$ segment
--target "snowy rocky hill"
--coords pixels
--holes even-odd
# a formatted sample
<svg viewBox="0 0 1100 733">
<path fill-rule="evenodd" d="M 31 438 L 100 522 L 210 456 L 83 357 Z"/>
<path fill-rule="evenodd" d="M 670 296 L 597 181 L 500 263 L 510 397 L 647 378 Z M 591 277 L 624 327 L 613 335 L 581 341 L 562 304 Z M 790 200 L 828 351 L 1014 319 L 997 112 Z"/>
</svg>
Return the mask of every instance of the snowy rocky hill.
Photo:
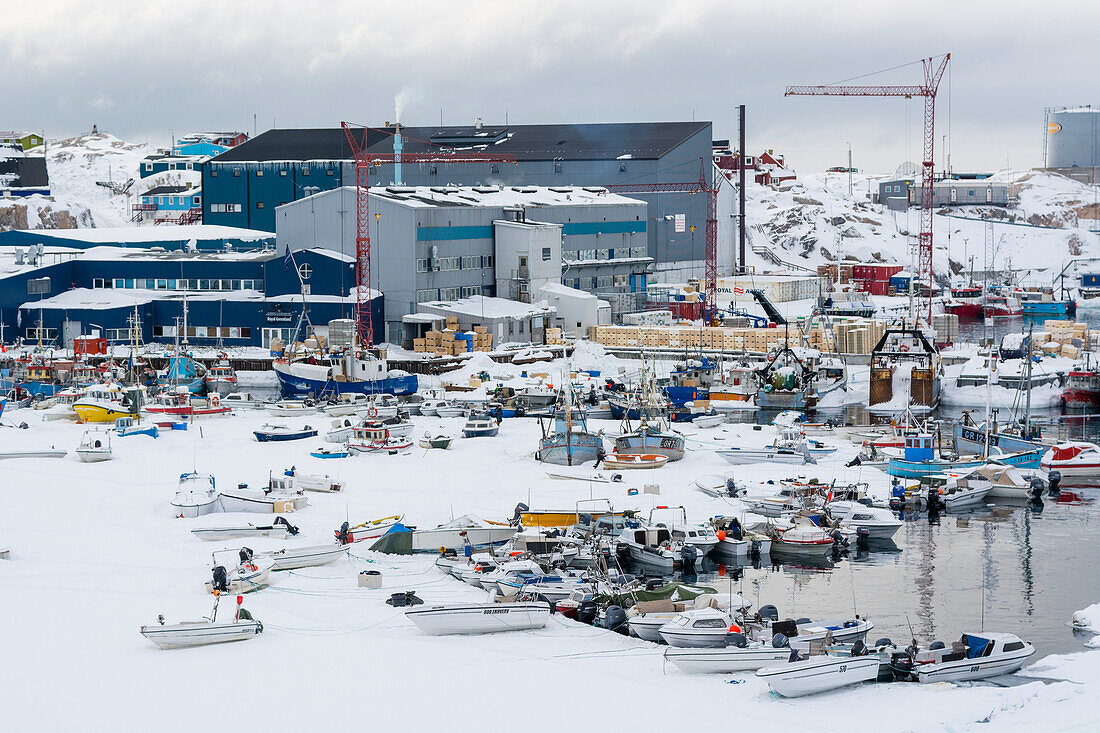
<svg viewBox="0 0 1100 733">
<path fill-rule="evenodd" d="M 187 182 L 200 183 L 199 173 L 179 172 L 163 173 L 143 179 L 138 178 L 139 162 L 151 149 L 149 145 L 128 143 L 109 134 L 97 133 L 59 140 L 49 140 L 46 145 L 47 167 L 52 195 L 0 200 L 0 230 L 126 226 L 130 224 L 130 204 L 135 196 L 155 186 Z M 96 182 L 110 182 L 117 185 L 115 191 Z M 129 179 L 135 180 L 126 193 L 121 193 Z"/>
<path fill-rule="evenodd" d="M 747 218 L 757 271 L 775 269 L 782 264 L 813 269 L 819 264 L 849 257 L 865 262 L 896 262 L 915 270 L 914 254 L 919 226 L 919 210 L 913 207 L 904 212 L 888 211 L 884 205 L 872 203 L 872 196 L 885 176 L 855 176 L 850 197 L 847 174 L 809 174 L 795 183 L 776 188 L 749 184 Z M 969 206 L 936 209 L 934 217 L 934 268 L 938 276 L 957 275 L 970 269 L 970 259 L 976 271 L 984 270 L 986 219 L 993 221 L 994 262 L 991 269 L 1044 268 L 1047 282 L 1067 260 L 1077 257 L 1100 257 L 1100 237 L 1095 230 L 1100 229 L 1100 209 L 1095 188 L 1054 173 L 1034 171 L 1001 171 L 989 181 L 1009 184 L 1014 203 L 1011 207 Z"/>
</svg>

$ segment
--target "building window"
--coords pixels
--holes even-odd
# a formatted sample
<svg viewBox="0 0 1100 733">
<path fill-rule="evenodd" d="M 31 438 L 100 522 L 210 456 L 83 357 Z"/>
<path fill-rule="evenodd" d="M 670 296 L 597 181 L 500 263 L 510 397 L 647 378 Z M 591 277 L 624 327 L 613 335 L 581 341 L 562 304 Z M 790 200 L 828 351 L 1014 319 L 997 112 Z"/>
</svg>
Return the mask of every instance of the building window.
<svg viewBox="0 0 1100 733">
<path fill-rule="evenodd" d="M 524 268 L 528 266 L 528 256 L 519 256 L 518 261 L 518 267 Z"/>
<path fill-rule="evenodd" d="M 307 263 L 303 263 L 298 267 L 298 271 L 299 277 L 303 280 L 307 280 L 311 277 L 312 271 L 311 266 Z"/>
<path fill-rule="evenodd" d="M 264 202 L 262 201 L 257 201 L 256 204 L 256 208 L 259 209 L 263 209 L 264 207 Z"/>
<path fill-rule="evenodd" d="M 128 328 L 123 329 L 113 328 L 109 328 L 105 330 L 105 337 L 108 341 L 117 342 L 128 342 L 136 340 L 141 336 L 136 331 Z"/>
<path fill-rule="evenodd" d="M 305 176 L 309 176 L 310 172 L 310 170 L 308 166 L 304 165 L 302 167 L 302 175 Z"/>
<path fill-rule="evenodd" d="M 429 271 L 428 266 L 428 258 L 416 258 L 416 273 L 425 273 Z"/>
<path fill-rule="evenodd" d="M 287 176 L 287 171 L 285 168 L 279 170 L 279 175 L 283 177 Z"/>
<path fill-rule="evenodd" d="M 433 176 L 437 175 L 437 166 L 433 164 L 429 166 L 429 176 Z"/>
<path fill-rule="evenodd" d="M 335 171 L 331 168 L 327 168 L 329 169 L 326 169 L 326 175 L 329 176 L 333 176 Z"/>
<path fill-rule="evenodd" d="M 491 174 L 495 175 L 500 173 L 499 172 L 499 166 L 496 164 L 492 164 L 491 167 Z"/>
<path fill-rule="evenodd" d="M 558 162 L 554 162 L 554 173 L 558 174 L 562 173 L 562 163 Z"/>
<path fill-rule="evenodd" d="M 153 164 L 151 163 L 145 163 L 145 169 L 147 172 L 153 170 Z"/>
<path fill-rule="evenodd" d="M 284 344 L 288 343 L 292 334 L 292 329 L 288 328 L 262 328 L 261 335 L 261 346 L 269 349 L 273 341 L 280 340 Z"/>
<path fill-rule="evenodd" d="M 201 196 L 194 196 L 193 199 L 193 206 L 197 206 L 201 205 Z"/>
<path fill-rule="evenodd" d="M 438 291 L 434 289 L 421 289 L 416 291 L 416 299 L 418 303 L 433 301 L 438 299 Z"/>
<path fill-rule="evenodd" d="M 218 173 L 217 168 L 213 167 L 210 167 L 210 173 L 211 177 L 216 177 Z"/>
<path fill-rule="evenodd" d="M 101 278 L 93 278 L 93 288 L 102 288 L 106 287 L 105 279 Z"/>
<path fill-rule="evenodd" d="M 42 341 L 51 341 L 57 339 L 57 330 L 53 328 L 44 328 L 40 329 L 31 327 L 26 330 L 28 340 L 39 340 L 40 336 Z"/>
<path fill-rule="evenodd" d="M 551 257 L 551 247 L 543 247 L 542 250 L 542 261 L 550 261 Z"/>
<path fill-rule="evenodd" d="M 239 168 L 234 168 L 233 173 L 234 177 L 240 177 L 241 173 L 241 169 Z"/>
<path fill-rule="evenodd" d="M 262 177 L 264 175 L 264 171 L 262 169 L 258 169 L 256 172 L 256 176 L 258 177 Z"/>
<path fill-rule="evenodd" d="M 493 268 L 493 255 L 482 255 L 481 258 L 481 268 Z"/>
</svg>

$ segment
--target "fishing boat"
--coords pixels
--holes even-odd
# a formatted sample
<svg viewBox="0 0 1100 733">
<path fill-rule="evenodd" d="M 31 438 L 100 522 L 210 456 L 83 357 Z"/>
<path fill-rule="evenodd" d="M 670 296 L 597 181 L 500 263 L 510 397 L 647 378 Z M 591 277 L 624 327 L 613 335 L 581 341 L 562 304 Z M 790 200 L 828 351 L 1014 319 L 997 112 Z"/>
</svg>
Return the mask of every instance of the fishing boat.
<svg viewBox="0 0 1100 733">
<path fill-rule="evenodd" d="M 347 447 L 349 451 L 356 454 L 375 453 L 383 453 L 392 454 L 405 451 L 412 447 L 412 442 L 406 438 L 399 438 L 392 436 L 385 424 L 379 421 L 367 421 L 354 427 L 351 436 L 347 441 Z"/>
<path fill-rule="evenodd" d="M 215 597 L 215 606 L 211 616 L 200 621 L 187 621 L 176 624 L 166 624 L 163 615 L 158 616 L 157 623 L 141 626 L 140 633 L 147 639 L 162 649 L 193 647 L 252 639 L 263 631 L 263 624 L 242 608 L 240 597 L 233 619 L 229 621 L 217 621 L 217 605 L 221 595 Z"/>
<path fill-rule="evenodd" d="M 1085 363 L 1068 372 L 1065 388 L 1063 392 L 1063 399 L 1067 408 L 1075 410 L 1080 409 L 1091 409 L 1100 407 L 1100 370 L 1092 367 L 1087 359 Z"/>
<path fill-rule="evenodd" d="M 493 603 L 461 603 L 425 606 L 406 611 L 406 617 L 425 633 L 430 635 L 477 634 L 536 629 L 545 627 L 550 617 L 550 607 L 546 602 L 529 602 Z"/>
<path fill-rule="evenodd" d="M 314 352 L 297 355 L 291 354 L 274 360 L 273 367 L 284 395 L 320 395 L 354 393 L 403 395 L 416 393 L 418 386 L 417 376 L 402 371 L 389 369 L 387 359 L 380 357 L 378 349 L 364 349 L 358 344 L 342 352 L 322 353 Z"/>
<path fill-rule="evenodd" d="M 615 470 L 648 469 L 654 469 L 662 467 L 670 461 L 668 455 L 639 453 L 621 453 L 614 451 L 605 456 L 603 462 L 604 468 Z"/>
<path fill-rule="evenodd" d="M 1064 484 L 1071 486 L 1090 485 L 1100 482 L 1100 447 L 1093 443 L 1082 441 L 1071 441 L 1061 443 L 1045 451 L 1038 466 L 1045 471 L 1058 471 L 1063 478 Z"/>
<path fill-rule="evenodd" d="M 665 386 L 664 391 L 671 405 L 676 406 L 686 406 L 687 402 L 704 401 L 710 398 L 710 388 L 714 380 L 717 365 L 704 355 L 697 358 L 689 358 L 675 365 L 669 376 L 669 384 Z"/>
<path fill-rule="evenodd" d="M 539 422 L 542 433 L 535 456 L 536 460 L 557 465 L 575 466 L 598 459 L 603 450 L 603 439 L 601 434 L 590 432 L 587 425 L 587 418 L 583 410 L 574 410 L 572 403 L 572 390 L 567 389 L 564 410 L 546 421 L 540 417 Z M 546 423 L 552 420 L 552 427 Z"/>
<path fill-rule="evenodd" d="M 218 593 L 241 594 L 256 591 L 266 586 L 275 563 L 271 558 L 263 559 L 254 557 L 252 551 L 247 548 L 242 548 L 239 552 L 239 564 L 232 569 L 228 569 L 224 566 L 217 563 L 215 552 L 215 564 L 212 571 L 212 579 L 204 583 L 207 593 Z"/>
<path fill-rule="evenodd" d="M 432 435 L 426 432 L 422 438 L 418 441 L 418 445 L 422 448 L 427 449 L 440 449 L 445 450 L 449 448 L 453 440 L 451 436 L 443 434 Z"/>
<path fill-rule="evenodd" d="M 466 514 L 430 529 L 415 529 L 412 533 L 411 551 L 415 553 L 454 550 L 462 550 L 467 543 L 475 550 L 486 549 L 502 545 L 512 538 L 517 528 L 505 522 L 494 522 L 483 518 L 475 514 Z"/>
<path fill-rule="evenodd" d="M 87 463 L 95 463 L 110 460 L 112 456 L 109 434 L 86 430 L 78 447 L 75 452 L 81 461 Z"/>
<path fill-rule="evenodd" d="M 297 535 L 299 531 L 297 527 L 293 526 L 283 516 L 277 516 L 270 525 L 256 525 L 251 523 L 222 526 L 215 526 L 191 529 L 192 534 L 199 539 L 205 541 L 221 541 L 231 539 L 245 539 L 255 537 L 268 537 L 276 539 L 284 539 L 289 535 Z"/>
<path fill-rule="evenodd" d="M 785 342 L 783 347 L 774 353 L 755 373 L 757 384 L 755 403 L 760 409 L 795 409 L 799 410 L 812 409 L 817 405 L 818 395 L 814 387 L 816 373 L 797 352 Z"/>
<path fill-rule="evenodd" d="M 319 432 L 307 424 L 299 428 L 292 428 L 285 424 L 276 424 L 266 423 L 258 430 L 252 432 L 258 442 L 277 442 L 298 440 L 316 436 Z"/>
<path fill-rule="evenodd" d="M 951 297 L 944 302 L 944 309 L 946 313 L 953 314 L 962 319 L 978 319 L 983 317 L 984 294 L 981 287 L 972 284 L 967 286 L 951 288 Z"/>
<path fill-rule="evenodd" d="M 938 457 L 933 447 L 933 437 L 926 433 L 915 433 L 905 437 L 905 447 L 901 456 L 890 455 L 887 472 L 892 476 L 903 478 L 919 478 L 925 475 L 961 471 L 977 468 L 985 463 L 987 459 L 979 456 L 972 459 L 963 459 L 956 456 Z M 1012 453 L 991 452 L 991 457 L 1003 464 L 1023 468 L 1038 468 L 1042 451 L 1037 449 Z"/>
<path fill-rule="evenodd" d="M 461 430 L 464 438 L 485 437 L 493 437 L 498 435 L 499 431 L 499 426 L 495 420 L 487 413 L 472 413 Z"/>
<path fill-rule="evenodd" d="M 334 448 L 326 446 L 322 446 L 309 453 L 313 457 L 323 459 L 334 459 L 347 458 L 350 454 L 346 448 Z"/>
<path fill-rule="evenodd" d="M 727 410 L 743 407 L 750 405 L 756 393 L 756 382 L 754 374 L 754 368 L 747 363 L 734 365 L 724 372 L 709 388 L 709 400 L 712 406 L 719 410 Z"/>
<path fill-rule="evenodd" d="M 983 313 L 985 318 L 1021 317 L 1024 312 L 1023 306 L 1019 298 L 1000 294 L 990 293 L 986 295 L 983 305 Z"/>
<path fill-rule="evenodd" d="M 215 488 L 215 480 L 213 475 L 194 472 L 180 474 L 176 494 L 171 504 L 177 517 L 184 518 L 192 518 L 216 512 L 221 511 L 219 495 Z"/>
<path fill-rule="evenodd" d="M 369 540 L 375 540 L 381 537 L 395 526 L 401 524 L 404 519 L 404 515 L 394 515 L 378 519 L 368 521 L 352 526 L 348 522 L 344 522 L 339 529 L 334 531 L 335 539 L 341 544 L 349 544 Z"/>
<path fill-rule="evenodd" d="M 227 414 L 231 412 L 231 407 L 222 403 L 218 393 L 212 393 L 206 398 L 200 398 L 193 395 L 181 386 L 176 391 L 163 393 L 154 398 L 152 402 L 144 407 L 146 412 L 153 415 L 168 415 L 180 417 L 201 417 Z"/>
<path fill-rule="evenodd" d="M 349 550 L 347 545 L 331 544 L 289 548 L 272 551 L 257 553 L 255 556 L 257 560 L 269 560 L 273 562 L 273 571 L 281 571 L 325 565 L 347 557 Z"/>
<path fill-rule="evenodd" d="M 229 361 L 226 353 L 219 354 L 219 359 L 207 372 L 204 379 L 207 394 L 227 394 L 236 390 L 238 381 L 236 373 Z"/>
<path fill-rule="evenodd" d="M 843 657 L 827 655 L 816 655 L 808 658 L 759 669 L 755 675 L 763 679 L 774 692 L 785 697 L 795 697 L 838 689 L 846 686 L 875 680 L 879 674 L 880 660 L 878 656 Z"/>
<path fill-rule="evenodd" d="M 193 394 L 202 394 L 205 390 L 205 377 L 206 367 L 185 354 L 176 353 L 169 356 L 166 368 L 158 374 L 158 378 L 162 384 L 170 385 L 174 388 L 181 387 Z"/>
<path fill-rule="evenodd" d="M 122 391 L 106 385 L 94 385 L 86 391 L 85 396 L 73 403 L 72 408 L 81 422 L 88 423 L 112 423 L 120 417 L 134 417 L 139 415 L 143 402 L 143 394 L 141 388 L 132 387 Z"/>
<path fill-rule="evenodd" d="M 954 427 L 954 435 L 955 447 L 958 452 L 971 454 L 975 453 L 984 454 L 986 447 L 986 423 L 968 425 L 964 423 L 957 423 Z M 988 437 L 988 447 L 1004 452 L 1018 452 L 1045 448 L 1037 439 L 1038 435 L 1030 439 L 1000 431 L 994 423 Z"/>
<path fill-rule="evenodd" d="M 872 350 L 868 408 L 871 412 L 900 413 L 908 410 L 917 413 L 929 413 L 939 404 L 941 380 L 943 371 L 940 355 L 919 327 L 891 327 L 886 329 L 879 341 Z M 899 384 L 908 377 L 908 395 L 894 395 L 895 374 L 899 377 Z"/>
<path fill-rule="evenodd" d="M 913 657 L 916 664 L 915 676 L 922 683 L 971 681 L 1013 673 L 1019 670 L 1027 659 L 1035 653 L 1035 646 L 1010 633 L 983 633 L 977 634 L 963 634 L 958 641 L 953 642 L 950 649 L 946 647 L 921 651 Z"/>
<path fill-rule="evenodd" d="M 129 437 L 139 435 L 145 435 L 156 439 L 159 435 L 159 430 L 156 424 L 151 424 L 143 425 L 135 422 L 133 417 L 120 417 L 115 420 L 114 427 L 115 433 L 121 437 Z"/>
</svg>

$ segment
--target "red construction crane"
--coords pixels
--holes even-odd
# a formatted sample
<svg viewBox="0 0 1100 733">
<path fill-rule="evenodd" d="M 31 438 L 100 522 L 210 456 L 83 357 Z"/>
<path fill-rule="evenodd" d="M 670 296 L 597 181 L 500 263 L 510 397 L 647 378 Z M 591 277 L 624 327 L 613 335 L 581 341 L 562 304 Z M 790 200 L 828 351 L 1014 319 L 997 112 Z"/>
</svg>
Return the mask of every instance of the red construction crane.
<svg viewBox="0 0 1100 733">
<path fill-rule="evenodd" d="M 704 301 L 704 321 L 710 325 L 717 313 L 716 295 L 717 265 L 717 199 L 718 183 L 707 179 L 707 165 L 710 159 L 706 158 L 701 161 L 700 177 L 697 181 L 681 183 L 621 184 L 605 185 L 608 191 L 618 193 L 669 193 L 706 194 L 707 210 L 705 225 Z"/>
<path fill-rule="evenodd" d="M 943 58 L 938 67 L 934 65 L 935 57 L 923 59 L 924 83 L 919 85 L 894 85 L 878 86 L 856 85 L 787 86 L 784 96 L 858 96 L 924 98 L 924 129 L 922 171 L 920 228 L 918 258 L 918 281 L 926 284 L 926 316 L 930 325 L 933 283 L 932 260 L 933 251 L 932 242 L 933 167 L 935 98 L 940 81 L 951 58 L 949 52 Z"/>
<path fill-rule="evenodd" d="M 508 154 L 487 154 L 450 148 L 408 153 L 368 153 L 367 133 L 369 128 L 363 126 L 360 140 L 349 123 L 341 122 L 356 164 L 356 285 L 356 323 L 359 342 L 363 349 L 374 346 L 372 321 L 370 313 L 370 268 L 371 250 L 369 228 L 369 175 L 371 167 L 397 163 L 477 163 L 516 162 L 515 156 Z"/>
</svg>

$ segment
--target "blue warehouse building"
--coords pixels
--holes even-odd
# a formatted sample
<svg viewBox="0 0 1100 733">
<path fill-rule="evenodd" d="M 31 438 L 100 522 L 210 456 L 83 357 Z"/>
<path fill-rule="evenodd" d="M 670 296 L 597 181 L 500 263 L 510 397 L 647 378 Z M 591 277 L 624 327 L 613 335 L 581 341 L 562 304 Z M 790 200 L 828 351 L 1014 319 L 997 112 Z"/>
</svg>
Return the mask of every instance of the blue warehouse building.
<svg viewBox="0 0 1100 733">
<path fill-rule="evenodd" d="M 181 329 L 185 299 L 187 307 L 187 342 L 197 346 L 268 346 L 276 337 L 285 342 L 293 336 L 303 309 L 303 288 L 310 320 L 322 333 L 330 320 L 355 317 L 354 259 L 331 250 L 307 249 L 294 252 L 292 257 L 268 247 L 244 251 L 208 252 L 155 247 L 144 249 L 102 246 L 37 257 L 0 268 L 0 318 L 6 343 L 20 338 L 67 346 L 75 336 L 98 334 L 115 343 L 130 343 L 132 324 L 139 320 L 141 341 L 170 343 L 184 334 Z M 373 321 L 381 328 L 384 300 L 375 292 L 371 305 Z"/>
<path fill-rule="evenodd" d="M 390 163 L 371 167 L 371 184 L 385 186 L 396 182 L 409 187 L 502 186 L 578 187 L 696 182 L 702 175 L 713 182 L 711 122 L 662 122 L 652 123 L 445 126 L 400 128 L 404 154 L 456 150 L 512 155 L 516 162 L 403 164 L 398 173 Z M 276 230 L 276 208 L 322 191 L 355 184 L 355 164 L 343 129 L 272 129 L 211 159 L 202 168 L 203 222 L 270 231 Z M 686 193 L 656 193 L 630 190 L 624 193 L 647 202 L 647 255 L 657 263 L 656 268 L 690 276 L 704 259 L 705 197 Z M 397 127 L 367 129 L 366 141 L 369 153 L 392 154 Z M 730 224 L 719 200 L 719 266 L 728 261 L 732 251 L 731 235 L 722 232 Z M 733 201 L 732 189 L 721 191 Z"/>
</svg>

